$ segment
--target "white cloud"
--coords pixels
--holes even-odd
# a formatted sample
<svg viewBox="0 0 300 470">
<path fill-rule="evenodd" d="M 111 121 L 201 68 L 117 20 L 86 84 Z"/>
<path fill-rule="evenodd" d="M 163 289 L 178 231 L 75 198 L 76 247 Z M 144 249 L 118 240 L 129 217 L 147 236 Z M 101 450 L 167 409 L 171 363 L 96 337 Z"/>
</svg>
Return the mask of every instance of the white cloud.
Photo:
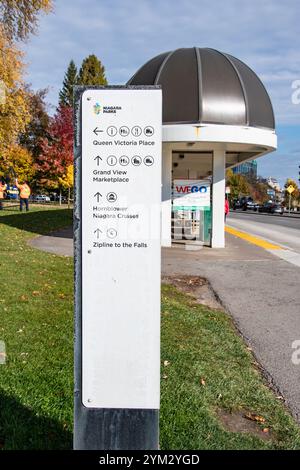
<svg viewBox="0 0 300 470">
<path fill-rule="evenodd" d="M 293 80 L 300 79 L 300 40 L 299 27 L 300 5 L 298 0 L 229 0 L 183 0 L 175 2 L 171 0 L 57 0 L 54 13 L 41 19 L 39 35 L 33 38 L 25 47 L 29 63 L 29 79 L 35 88 L 51 86 L 50 99 L 55 105 L 66 68 L 72 57 L 79 66 L 85 56 L 94 53 L 100 58 L 105 66 L 109 82 L 115 84 L 124 84 L 143 63 L 161 52 L 181 47 L 212 47 L 236 56 L 249 65 L 262 79 L 270 95 L 274 107 L 277 124 L 299 125 L 300 106 L 293 105 L 291 101 L 291 84 Z M 276 162 L 281 162 L 279 156 Z"/>
</svg>

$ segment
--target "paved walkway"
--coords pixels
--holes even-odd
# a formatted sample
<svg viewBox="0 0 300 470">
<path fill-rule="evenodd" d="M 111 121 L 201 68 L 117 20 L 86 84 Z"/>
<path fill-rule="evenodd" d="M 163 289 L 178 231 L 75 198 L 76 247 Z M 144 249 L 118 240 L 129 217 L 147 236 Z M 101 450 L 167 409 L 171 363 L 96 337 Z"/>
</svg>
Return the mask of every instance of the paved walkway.
<svg viewBox="0 0 300 470">
<path fill-rule="evenodd" d="M 74 228 L 70 227 L 56 232 L 52 232 L 50 236 L 38 236 L 30 240 L 30 245 L 41 250 L 55 254 L 66 256 L 73 256 L 73 229 Z"/>
<path fill-rule="evenodd" d="M 213 289 L 226 309 L 232 316 L 239 330 L 253 351 L 257 359 L 262 365 L 268 379 L 277 390 L 279 395 L 283 395 L 294 416 L 300 421 L 300 366 L 293 363 L 292 356 L 295 351 L 292 347 L 293 342 L 300 339 L 300 268 L 276 257 L 262 248 L 250 244 L 234 236 L 227 234 L 227 247 L 221 250 L 205 248 L 196 251 L 192 249 L 186 250 L 184 246 L 179 244 L 162 250 L 162 274 L 167 275 L 183 274 L 204 276 L 209 280 Z M 30 243 L 35 247 L 54 253 L 69 256 L 73 255 L 72 230 L 71 229 L 46 237 L 37 237 Z"/>
</svg>

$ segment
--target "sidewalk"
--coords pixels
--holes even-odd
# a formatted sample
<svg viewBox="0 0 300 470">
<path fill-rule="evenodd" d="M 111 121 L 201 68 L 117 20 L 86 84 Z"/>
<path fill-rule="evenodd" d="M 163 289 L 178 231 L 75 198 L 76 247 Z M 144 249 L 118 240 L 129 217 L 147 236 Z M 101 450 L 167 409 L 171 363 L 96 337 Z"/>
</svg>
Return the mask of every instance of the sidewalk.
<svg viewBox="0 0 300 470">
<path fill-rule="evenodd" d="M 300 365 L 293 364 L 292 359 L 293 352 L 292 343 L 296 340 L 300 340 L 300 268 L 288 263 L 265 250 L 232 235 L 226 233 L 226 249 L 218 249 L 205 248 L 198 250 L 186 250 L 184 246 L 179 244 L 162 250 L 162 274 L 166 276 L 181 275 L 201 276 L 207 278 L 220 301 L 233 318 L 236 325 L 265 371 L 266 378 L 278 392 L 279 396 L 283 396 L 296 419 L 300 422 Z M 60 255 L 73 256 L 72 228 L 46 237 L 37 237 L 31 241 L 31 246 Z"/>
<path fill-rule="evenodd" d="M 59 255 L 66 256 L 73 256 L 73 230 L 72 226 L 57 232 L 53 232 L 48 236 L 38 236 L 30 240 L 30 245 L 40 250 Z"/>
</svg>

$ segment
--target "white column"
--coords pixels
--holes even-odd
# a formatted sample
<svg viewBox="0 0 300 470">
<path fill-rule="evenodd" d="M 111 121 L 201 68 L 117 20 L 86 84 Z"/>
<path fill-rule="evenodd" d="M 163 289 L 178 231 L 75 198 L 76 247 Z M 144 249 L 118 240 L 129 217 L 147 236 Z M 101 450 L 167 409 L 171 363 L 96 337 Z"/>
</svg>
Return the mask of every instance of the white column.
<svg viewBox="0 0 300 470">
<path fill-rule="evenodd" d="M 224 211 L 225 201 L 225 168 L 226 152 L 223 150 L 214 150 L 213 155 L 213 173 L 212 196 L 212 242 L 211 246 L 214 248 L 225 248 L 224 223 L 224 219 L 225 215 Z"/>
<path fill-rule="evenodd" d="M 161 225 L 161 245 L 165 247 L 171 247 L 171 203 L 172 181 L 172 151 L 171 147 L 167 144 L 163 144 L 162 153 L 162 190 Z"/>
</svg>

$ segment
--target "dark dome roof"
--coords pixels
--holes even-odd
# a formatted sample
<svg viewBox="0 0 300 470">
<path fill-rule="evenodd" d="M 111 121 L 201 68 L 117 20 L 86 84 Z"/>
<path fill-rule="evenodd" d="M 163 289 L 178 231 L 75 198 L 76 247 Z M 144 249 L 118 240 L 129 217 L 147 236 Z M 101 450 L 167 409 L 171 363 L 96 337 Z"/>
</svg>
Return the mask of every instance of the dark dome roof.
<svg viewBox="0 0 300 470">
<path fill-rule="evenodd" d="M 179 48 L 174 51 L 163 53 L 153 58 L 143 65 L 129 81 L 126 85 L 161 85 L 163 92 L 163 124 L 196 123 L 205 123 L 250 126 L 271 129 L 275 128 L 273 108 L 268 94 L 264 86 L 256 74 L 245 64 L 237 58 L 210 48 Z"/>
</svg>

